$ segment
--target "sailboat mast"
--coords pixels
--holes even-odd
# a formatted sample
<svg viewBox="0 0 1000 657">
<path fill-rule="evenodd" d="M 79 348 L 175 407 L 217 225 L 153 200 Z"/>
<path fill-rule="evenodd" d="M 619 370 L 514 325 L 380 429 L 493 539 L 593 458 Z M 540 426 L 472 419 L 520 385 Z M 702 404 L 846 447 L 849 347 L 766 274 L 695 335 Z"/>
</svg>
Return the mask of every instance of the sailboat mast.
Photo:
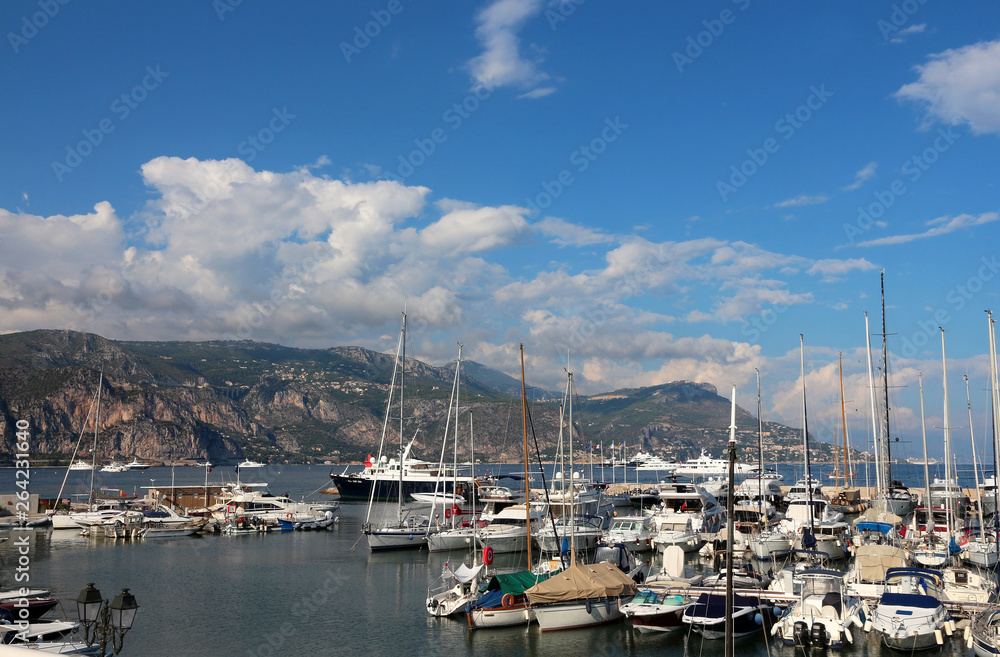
<svg viewBox="0 0 1000 657">
<path fill-rule="evenodd" d="M 524 367 L 524 348 L 522 343 L 520 349 L 521 378 L 522 386 L 523 441 L 524 443 L 524 476 L 526 519 L 526 523 L 528 536 L 527 545 L 527 556 L 528 570 L 530 571 L 532 567 L 532 562 L 530 508 L 529 467 L 528 462 L 529 454 L 528 447 L 527 406 Z"/>
<path fill-rule="evenodd" d="M 871 338 L 868 313 L 865 313 L 866 353 L 869 382 L 870 404 L 872 423 L 873 452 L 875 460 L 876 486 L 878 493 L 878 498 L 882 501 L 883 509 L 886 510 L 886 505 L 883 496 L 883 484 L 881 464 L 881 446 L 879 438 L 875 394 L 874 371 L 871 356 Z"/>
<path fill-rule="evenodd" d="M 94 510 L 96 493 L 95 488 L 96 460 L 100 418 L 100 412 L 103 384 L 103 364 L 100 373 L 95 421 L 91 476 L 90 491 L 90 503 L 88 508 L 89 512 Z"/>
<path fill-rule="evenodd" d="M 972 451 L 975 488 L 977 492 L 977 507 L 980 533 L 984 532 L 984 526 L 982 510 L 982 505 L 978 498 L 982 496 L 980 489 L 978 474 L 978 468 L 974 435 L 970 393 L 969 388 L 968 375 L 963 376 L 965 381 L 967 396 L 967 402 L 970 431 L 970 438 Z"/>
<path fill-rule="evenodd" d="M 926 517 L 925 532 L 933 537 L 933 509 L 930 484 L 927 445 L 924 403 L 922 381 L 922 371 L 918 375 L 920 398 L 923 451 L 925 483 L 925 501 Z"/>
<path fill-rule="evenodd" d="M 734 504 L 735 492 L 734 485 L 736 453 L 736 387 L 733 383 L 731 399 L 731 415 L 730 434 L 728 444 L 728 474 L 726 560 L 726 584 L 725 613 L 727 621 L 725 625 L 725 657 L 734 657 L 734 637 L 732 620 L 734 612 L 733 571 L 734 518 Z"/>
<path fill-rule="evenodd" d="M 891 489 L 892 485 L 891 464 L 892 466 L 891 453 L 890 414 L 888 387 L 889 366 L 888 363 L 885 307 L 884 284 L 884 271 L 883 269 L 880 276 L 881 284 L 882 328 L 882 345 L 884 369 L 883 371 L 884 383 L 883 389 L 884 395 L 885 426 L 884 441 L 883 445 L 884 449 L 884 464 L 886 475 L 886 481 L 887 489 Z"/>
<path fill-rule="evenodd" d="M 847 489 L 849 476 L 847 461 L 847 429 L 846 418 L 845 397 L 843 383 L 842 353 L 838 353 L 840 385 L 841 401 L 841 409 L 843 433 L 843 457 L 844 455 L 843 487 Z"/>
<path fill-rule="evenodd" d="M 569 509 L 570 519 L 570 540 L 571 562 L 572 567 L 576 565 L 575 528 L 575 483 L 573 479 L 573 430 L 572 407 L 573 385 L 573 372 L 567 372 L 567 389 L 569 448 L 569 471 L 570 483 L 569 494 L 570 505 Z"/>
<path fill-rule="evenodd" d="M 815 535 L 814 522 L 813 497 L 812 495 L 813 489 L 810 468 L 808 436 L 808 429 L 806 395 L 806 383 L 804 367 L 804 336 L 800 333 L 800 371 L 802 382 L 802 402 L 803 424 L 803 445 L 805 476 L 807 487 L 807 491 L 809 509 L 810 527 L 810 543 Z M 804 547 L 812 547 L 805 545 L 807 541 L 803 540 Z"/>
<path fill-rule="evenodd" d="M 947 491 L 944 498 L 945 503 L 946 521 L 948 526 L 949 542 L 951 533 L 951 495 L 952 493 L 951 482 L 952 473 L 951 468 L 950 423 L 945 346 L 945 333 L 943 328 L 940 328 L 942 344 L 942 366 L 943 388 L 943 419 L 945 467 L 945 490 Z"/>
<path fill-rule="evenodd" d="M 763 440 L 762 417 L 762 405 L 759 369 L 755 368 L 755 372 L 757 385 L 757 405 L 758 427 L 758 450 L 759 454 L 758 473 L 758 505 L 764 518 L 766 527 L 767 521 L 767 515 L 763 499 L 763 483 L 764 469 L 763 465 L 764 459 Z"/>
<path fill-rule="evenodd" d="M 404 310 L 402 317 L 401 342 L 400 381 L 400 392 L 399 396 L 400 404 L 400 410 L 398 466 L 399 472 L 398 509 L 398 518 L 402 522 L 403 510 L 403 442 L 404 420 L 404 388 L 406 315 Z"/>
</svg>

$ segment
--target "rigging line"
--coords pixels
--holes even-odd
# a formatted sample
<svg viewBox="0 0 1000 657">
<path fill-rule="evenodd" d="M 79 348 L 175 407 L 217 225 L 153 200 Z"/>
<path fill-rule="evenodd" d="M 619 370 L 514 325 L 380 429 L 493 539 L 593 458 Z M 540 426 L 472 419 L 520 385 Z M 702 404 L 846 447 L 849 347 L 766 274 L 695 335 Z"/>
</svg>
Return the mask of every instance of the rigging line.
<svg viewBox="0 0 1000 657">
<path fill-rule="evenodd" d="M 94 393 L 87 417 L 84 422 L 81 429 L 77 444 L 71 457 L 71 465 L 74 463 L 83 437 L 93 412 L 95 403 L 100 390 Z M 68 466 L 55 502 L 54 510 L 58 508 L 59 502 L 62 498 L 62 493 L 69 474 Z"/>
</svg>

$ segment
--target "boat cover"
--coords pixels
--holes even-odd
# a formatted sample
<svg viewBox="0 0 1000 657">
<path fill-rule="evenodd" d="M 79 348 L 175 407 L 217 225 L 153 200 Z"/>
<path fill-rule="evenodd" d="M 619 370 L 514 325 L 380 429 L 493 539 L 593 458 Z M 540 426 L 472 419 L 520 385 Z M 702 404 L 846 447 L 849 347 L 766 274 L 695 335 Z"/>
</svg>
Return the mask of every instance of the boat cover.
<svg viewBox="0 0 1000 657">
<path fill-rule="evenodd" d="M 927 609 L 935 609 L 943 604 L 935 597 L 927 595 L 903 593 L 884 593 L 879 604 L 880 608 L 891 609 L 889 608 L 898 606 Z"/>
<path fill-rule="evenodd" d="M 478 576 L 484 565 L 481 564 L 474 567 L 468 567 L 463 563 L 458 568 L 453 571 L 453 577 L 459 582 L 464 584 L 470 582 Z"/>
<path fill-rule="evenodd" d="M 498 574 L 493 577 L 487 585 L 487 590 L 499 590 L 506 594 L 519 595 L 523 594 L 525 590 L 540 582 L 545 581 L 549 576 L 548 574 L 538 575 L 530 571 L 522 571 L 512 573 Z"/>
<path fill-rule="evenodd" d="M 854 521 L 855 526 L 864 522 L 877 522 L 888 523 L 897 526 L 902 524 L 902 518 L 895 514 L 870 507 Z"/>
<path fill-rule="evenodd" d="M 574 565 L 553 575 L 547 580 L 528 589 L 524 592 L 532 604 L 563 602 L 575 600 L 634 595 L 638 590 L 635 582 L 612 563 L 603 562 L 594 564 Z"/>
<path fill-rule="evenodd" d="M 884 582 L 887 571 L 891 568 L 898 568 L 906 566 L 908 559 L 908 552 L 902 548 L 886 545 L 873 544 L 857 546 L 855 553 L 855 561 L 861 581 L 872 582 Z"/>
</svg>

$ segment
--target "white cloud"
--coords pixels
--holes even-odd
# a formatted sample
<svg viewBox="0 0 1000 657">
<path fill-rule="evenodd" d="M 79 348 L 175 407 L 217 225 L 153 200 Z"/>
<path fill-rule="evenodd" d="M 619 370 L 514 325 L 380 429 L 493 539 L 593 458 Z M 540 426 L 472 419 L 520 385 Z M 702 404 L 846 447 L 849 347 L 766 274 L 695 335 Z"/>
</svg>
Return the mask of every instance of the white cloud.
<svg viewBox="0 0 1000 657">
<path fill-rule="evenodd" d="M 823 282 L 834 282 L 841 279 L 844 275 L 856 270 L 861 271 L 870 271 L 876 269 L 875 265 L 863 258 L 858 259 L 848 259 L 844 260 L 836 259 L 826 259 L 817 261 L 808 269 L 806 273 L 812 275 L 821 275 Z"/>
<path fill-rule="evenodd" d="M 543 234 L 552 237 L 551 241 L 560 246 L 578 246 L 612 242 L 614 238 L 600 231 L 570 223 L 562 219 L 554 217 L 546 217 L 534 223 L 534 227 Z"/>
<path fill-rule="evenodd" d="M 890 43 L 899 44 L 904 43 L 908 36 L 925 32 L 926 24 L 915 24 L 898 31 L 890 41 Z"/>
<path fill-rule="evenodd" d="M 889 236 L 858 243 L 858 246 L 878 246 L 900 244 L 922 239 L 930 238 L 948 234 L 955 231 L 997 221 L 1000 217 L 996 211 L 975 216 L 967 214 L 950 217 L 940 217 L 926 223 L 933 227 L 920 233 Z"/>
<path fill-rule="evenodd" d="M 851 184 L 841 188 L 843 191 L 851 191 L 859 188 L 866 182 L 875 176 L 877 165 L 873 160 L 855 174 L 855 181 Z"/>
<path fill-rule="evenodd" d="M 493 86 L 513 86 L 527 90 L 519 97 L 528 98 L 538 98 L 552 93 L 554 89 L 551 85 L 543 86 L 549 79 L 549 75 L 537 68 L 541 61 L 541 54 L 536 55 L 535 59 L 526 59 L 522 54 L 518 32 L 529 19 L 540 13 L 544 5 L 543 0 L 495 0 L 477 13 L 476 37 L 485 50 L 466 64 L 476 84 L 487 84 Z"/>
<path fill-rule="evenodd" d="M 774 204 L 774 207 L 780 208 L 789 207 L 794 207 L 821 204 L 829 200 L 827 196 L 821 195 L 809 196 L 811 195 L 801 195 L 796 197 L 779 202 Z"/>
<path fill-rule="evenodd" d="M 935 119 L 951 125 L 966 123 L 977 133 L 1000 133 L 1000 114 L 995 110 L 1000 103 L 1000 40 L 974 44 L 932 55 L 928 63 L 915 67 L 919 74 L 919 79 L 900 88 L 895 94 L 898 99 L 914 101 L 925 105 L 930 119 Z"/>
</svg>

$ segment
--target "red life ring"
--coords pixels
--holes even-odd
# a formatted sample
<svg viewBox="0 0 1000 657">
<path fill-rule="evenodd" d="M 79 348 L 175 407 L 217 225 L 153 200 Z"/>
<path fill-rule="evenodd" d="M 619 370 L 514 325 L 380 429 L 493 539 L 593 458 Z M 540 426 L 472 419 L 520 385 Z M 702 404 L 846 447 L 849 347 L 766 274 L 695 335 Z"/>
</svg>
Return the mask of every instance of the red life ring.
<svg viewBox="0 0 1000 657">
<path fill-rule="evenodd" d="M 293 513 L 289 512 L 287 513 L 286 514 L 286 519 L 290 519 L 289 520 L 293 518 Z"/>
<path fill-rule="evenodd" d="M 502 607 L 507 609 L 513 606 L 514 602 L 514 597 L 511 593 L 506 593 L 502 598 Z"/>
<path fill-rule="evenodd" d="M 487 565 L 492 565 L 494 558 L 494 552 L 493 547 L 487 546 L 483 550 L 483 562 Z"/>
<path fill-rule="evenodd" d="M 446 508 L 445 511 L 445 518 L 448 519 L 450 518 L 452 514 L 450 509 Z"/>
</svg>

